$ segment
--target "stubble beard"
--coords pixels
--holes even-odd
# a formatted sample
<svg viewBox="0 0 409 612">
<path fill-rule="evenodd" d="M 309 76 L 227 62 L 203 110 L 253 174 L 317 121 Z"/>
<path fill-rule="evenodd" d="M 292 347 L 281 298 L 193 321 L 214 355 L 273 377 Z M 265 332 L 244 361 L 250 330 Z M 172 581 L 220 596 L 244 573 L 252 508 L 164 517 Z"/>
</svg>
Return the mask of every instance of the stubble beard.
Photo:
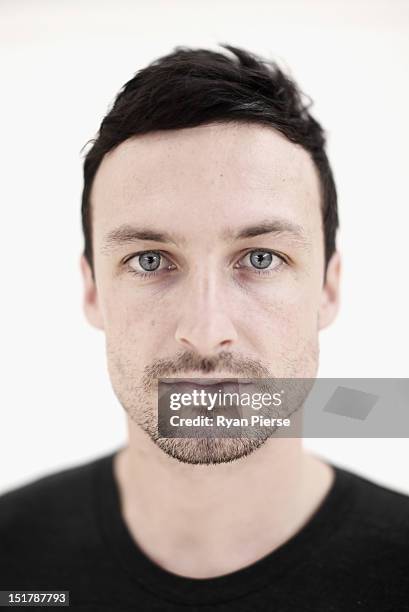
<svg viewBox="0 0 409 612">
<path fill-rule="evenodd" d="M 231 371 L 231 377 L 258 378 L 302 378 L 315 377 L 319 354 L 318 342 L 311 342 L 305 346 L 296 360 L 282 360 L 279 375 L 273 375 L 270 369 L 253 360 L 234 357 L 226 353 L 221 353 L 214 359 L 201 359 L 189 353 L 183 353 L 171 361 L 163 359 L 157 360 L 144 370 L 144 374 L 137 373 L 132 363 L 125 359 L 113 348 L 108 348 L 108 362 L 111 381 L 115 394 L 129 417 L 149 438 L 154 444 L 168 456 L 183 463 L 193 465 L 214 465 L 233 462 L 248 456 L 264 445 L 271 436 L 271 431 L 260 430 L 256 437 L 227 438 L 223 437 L 161 438 L 158 433 L 157 398 L 157 378 L 176 377 L 180 376 L 177 372 L 196 370 L 198 380 L 205 373 L 221 371 L 226 372 Z M 280 414 L 283 418 L 291 415 L 291 410 L 286 414 Z M 139 385 L 135 386 L 135 380 L 140 380 Z"/>
</svg>

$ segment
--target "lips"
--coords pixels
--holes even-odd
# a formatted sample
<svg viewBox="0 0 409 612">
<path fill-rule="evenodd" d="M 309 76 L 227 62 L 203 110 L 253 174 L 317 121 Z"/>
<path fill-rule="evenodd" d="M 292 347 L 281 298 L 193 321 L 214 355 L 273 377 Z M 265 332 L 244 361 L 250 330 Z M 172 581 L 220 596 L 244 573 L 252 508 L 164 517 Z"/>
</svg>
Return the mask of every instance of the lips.
<svg viewBox="0 0 409 612">
<path fill-rule="evenodd" d="M 189 378 L 175 378 L 168 380 L 163 380 L 164 383 L 169 384 L 173 384 L 171 385 L 182 383 L 180 384 L 186 383 L 203 386 L 211 386 L 219 384 L 227 381 L 229 379 L 211 379 Z"/>
<path fill-rule="evenodd" d="M 248 379 L 230 378 L 220 378 L 216 379 L 210 378 L 205 379 L 201 378 L 173 378 L 163 379 L 161 382 L 172 385 L 179 384 L 192 384 L 196 386 L 211 386 L 223 384 L 249 384 Z"/>
<path fill-rule="evenodd" d="M 225 394 L 241 394 L 239 379 L 218 379 L 214 382 L 217 379 L 208 379 L 204 382 L 199 379 L 173 379 L 173 383 L 170 380 L 166 381 L 166 388 L 170 393 L 187 394 L 191 395 L 191 393 L 204 391 L 205 393 L 214 394 L 222 393 Z M 163 392 L 165 392 L 163 386 L 162 388 Z"/>
<path fill-rule="evenodd" d="M 212 416 L 220 414 L 234 418 L 242 416 L 242 408 L 240 403 L 241 385 L 241 378 L 208 378 L 204 379 L 198 378 L 176 378 L 159 380 L 159 399 L 167 411 L 171 396 L 175 394 L 180 398 L 186 394 L 191 397 L 191 403 L 183 404 L 183 412 L 184 416 L 190 418 L 202 413 L 207 415 L 211 405 Z M 248 389 L 250 384 L 246 378 L 246 389 Z M 166 384 L 160 386 L 162 382 Z M 196 394 L 200 394 L 200 399 Z M 203 393 L 208 397 L 203 397 Z M 182 400 L 185 402 L 189 400 Z"/>
</svg>

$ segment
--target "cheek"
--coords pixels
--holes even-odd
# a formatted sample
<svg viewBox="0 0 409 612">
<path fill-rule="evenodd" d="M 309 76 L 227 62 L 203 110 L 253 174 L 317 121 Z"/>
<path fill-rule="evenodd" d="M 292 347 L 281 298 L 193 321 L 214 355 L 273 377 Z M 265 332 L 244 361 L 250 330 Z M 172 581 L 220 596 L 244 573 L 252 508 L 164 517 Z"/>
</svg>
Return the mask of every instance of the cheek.
<svg viewBox="0 0 409 612">
<path fill-rule="evenodd" d="M 104 303 L 105 333 L 109 342 L 116 345 L 118 350 L 126 351 L 130 354 L 143 356 L 145 352 L 144 347 L 152 347 L 157 337 L 162 341 L 166 333 L 165 325 L 171 323 L 172 317 L 165 316 L 163 300 L 157 299 L 150 299 L 146 292 L 125 288 L 117 289 L 106 293 Z"/>
<path fill-rule="evenodd" d="M 318 283 L 312 283 L 304 281 L 283 284 L 260 288 L 257 292 L 253 291 L 246 304 L 246 317 L 242 321 L 242 329 L 249 340 L 260 354 L 271 364 L 276 375 L 306 377 L 315 376 L 318 354 L 318 316 L 319 298 Z"/>
<path fill-rule="evenodd" d="M 267 304 L 264 313 L 264 322 L 261 335 L 262 351 L 267 361 L 270 362 L 273 373 L 280 378 L 312 378 L 316 376 L 318 363 L 319 353 L 317 326 L 317 317 L 314 305 L 303 300 L 290 302 L 276 302 Z"/>
<path fill-rule="evenodd" d="M 247 294 L 245 308 L 241 311 L 251 314 L 251 319 L 246 316 L 247 320 L 259 325 L 260 329 L 266 328 L 274 332 L 274 337 L 288 337 L 317 331 L 317 319 L 320 296 L 317 283 L 311 283 L 304 279 L 294 278 L 287 282 L 267 283 L 252 288 Z"/>
<path fill-rule="evenodd" d="M 272 351 L 278 353 L 287 353 L 290 351 L 302 346 L 316 335 L 316 317 L 313 310 L 304 301 L 291 303 L 287 302 L 272 301 L 264 305 L 262 317 L 259 317 L 259 330 L 269 343 Z"/>
</svg>

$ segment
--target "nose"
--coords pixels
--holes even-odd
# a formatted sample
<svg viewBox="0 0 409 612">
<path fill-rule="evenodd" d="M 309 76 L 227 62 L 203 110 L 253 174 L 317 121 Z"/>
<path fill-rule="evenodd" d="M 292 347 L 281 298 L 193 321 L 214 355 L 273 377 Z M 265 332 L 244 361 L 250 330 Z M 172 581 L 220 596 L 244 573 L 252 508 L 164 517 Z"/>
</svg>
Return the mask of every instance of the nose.
<svg viewBox="0 0 409 612">
<path fill-rule="evenodd" d="M 202 356 L 209 356 L 223 350 L 228 350 L 237 342 L 238 336 L 231 317 L 231 310 L 220 282 L 215 276 L 203 271 L 200 275 L 196 275 L 187 288 L 182 304 L 175 334 L 176 341 L 186 349 L 193 350 Z"/>
</svg>

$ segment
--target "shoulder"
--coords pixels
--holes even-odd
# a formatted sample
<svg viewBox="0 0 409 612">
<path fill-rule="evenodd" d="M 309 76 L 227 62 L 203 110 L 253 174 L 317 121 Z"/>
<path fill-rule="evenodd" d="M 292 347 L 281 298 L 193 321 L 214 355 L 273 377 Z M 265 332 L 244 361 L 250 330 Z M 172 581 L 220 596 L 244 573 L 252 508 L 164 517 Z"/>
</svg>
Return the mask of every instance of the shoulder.
<svg viewBox="0 0 409 612">
<path fill-rule="evenodd" d="M 337 467 L 336 470 L 341 480 L 348 481 L 354 492 L 355 512 L 364 512 L 366 521 L 374 522 L 381 527 L 388 526 L 405 527 L 409 527 L 409 495 L 395 490 L 377 483 L 361 475 Z"/>
<path fill-rule="evenodd" d="M 49 474 L 0 495 L 0 549 L 7 555 L 12 555 L 15 550 L 22 551 L 40 545 L 45 541 L 50 542 L 69 543 L 69 534 L 78 533 L 82 528 L 86 529 L 94 523 L 93 506 L 94 475 L 98 465 L 109 460 L 109 455 Z"/>
<path fill-rule="evenodd" d="M 384 567 L 387 560 L 393 560 L 406 566 L 409 559 L 409 496 L 401 492 L 396 491 L 355 473 L 334 466 L 336 471 L 336 480 L 340 491 L 345 494 L 347 511 L 344 515 L 344 520 L 341 530 L 343 540 L 354 554 L 357 560 L 370 560 L 374 563 L 380 562 Z"/>
<path fill-rule="evenodd" d="M 5 520 L 10 512 L 29 514 L 31 510 L 38 508 L 46 501 L 54 506 L 63 504 L 66 501 L 72 500 L 71 492 L 82 488 L 90 478 L 95 461 L 73 466 L 32 480 L 18 487 L 12 489 L 0 494 L 0 525 L 2 520 Z"/>
</svg>

